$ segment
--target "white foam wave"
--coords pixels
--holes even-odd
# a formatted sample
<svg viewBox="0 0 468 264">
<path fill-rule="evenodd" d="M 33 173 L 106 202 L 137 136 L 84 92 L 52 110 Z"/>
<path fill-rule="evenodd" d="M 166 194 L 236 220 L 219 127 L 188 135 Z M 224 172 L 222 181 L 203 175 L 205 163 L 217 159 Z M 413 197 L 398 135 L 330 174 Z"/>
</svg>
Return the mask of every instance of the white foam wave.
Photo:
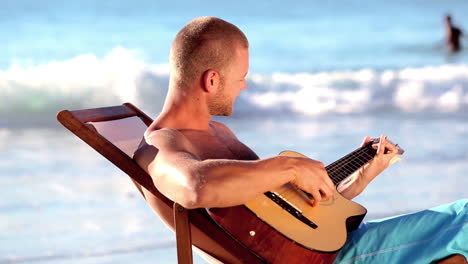
<svg viewBox="0 0 468 264">
<path fill-rule="evenodd" d="M 14 65 L 5 71 L 0 71 L 0 115 L 4 117 L 35 114 L 39 116 L 46 116 L 50 118 L 49 114 L 53 114 L 57 111 L 63 109 L 77 109 L 120 104 L 124 102 L 151 102 L 151 105 L 160 106 L 165 95 L 168 84 L 168 67 L 164 65 L 147 65 L 138 53 L 139 52 L 118 47 L 113 50 L 105 57 L 100 59 L 91 54 L 82 55 L 66 61 L 56 62 L 35 66 Z"/>
<path fill-rule="evenodd" d="M 343 114 L 382 111 L 409 112 L 442 112 L 447 113 L 464 112 L 468 107 L 468 65 L 444 65 L 437 67 L 412 68 L 400 70 L 390 70 L 379 72 L 368 69 L 350 72 L 325 72 L 313 74 L 287 74 L 277 73 L 270 76 L 252 76 L 251 79 L 253 88 L 244 93 L 245 99 L 253 105 L 270 111 L 281 112 L 285 111 L 307 115 L 319 115 L 329 113 L 336 113 Z"/>
<path fill-rule="evenodd" d="M 236 113 L 240 116 L 257 112 L 264 114 L 293 114 L 308 115 L 370 113 L 391 111 L 401 113 L 464 113 L 468 107 L 468 65 L 458 64 L 396 70 L 377 71 L 369 69 L 357 71 L 345 71 L 295 74 L 277 73 L 267 75 L 251 74 L 248 78 L 249 89 L 241 93 L 236 106 Z M 160 110 L 167 90 L 169 76 L 168 65 L 149 65 L 137 51 L 117 47 L 102 59 L 90 54 L 83 55 L 65 61 L 36 66 L 13 65 L 10 69 L 0 72 L 0 117 L 9 119 L 20 115 L 40 117 L 53 120 L 53 114 L 62 109 L 77 109 L 120 104 L 124 102 L 132 102 L 150 114 L 155 114 Z"/>
</svg>

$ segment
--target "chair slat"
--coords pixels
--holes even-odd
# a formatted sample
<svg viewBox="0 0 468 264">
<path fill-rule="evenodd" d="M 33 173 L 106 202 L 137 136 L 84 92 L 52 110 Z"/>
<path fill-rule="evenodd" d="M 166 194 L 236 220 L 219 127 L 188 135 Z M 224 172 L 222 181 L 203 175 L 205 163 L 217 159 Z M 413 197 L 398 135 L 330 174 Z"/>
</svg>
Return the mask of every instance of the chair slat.
<svg viewBox="0 0 468 264">
<path fill-rule="evenodd" d="M 124 105 L 120 105 L 118 106 L 106 107 L 72 111 L 74 117 L 84 123 L 91 122 L 96 122 L 105 121 L 124 118 L 138 115 L 136 112 Z"/>
</svg>

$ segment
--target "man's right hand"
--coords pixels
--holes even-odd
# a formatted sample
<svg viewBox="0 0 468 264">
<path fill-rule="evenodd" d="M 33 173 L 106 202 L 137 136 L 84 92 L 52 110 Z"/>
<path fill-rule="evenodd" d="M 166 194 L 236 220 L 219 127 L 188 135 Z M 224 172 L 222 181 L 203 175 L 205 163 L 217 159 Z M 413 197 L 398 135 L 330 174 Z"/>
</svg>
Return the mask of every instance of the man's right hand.
<svg viewBox="0 0 468 264">
<path fill-rule="evenodd" d="M 332 196 L 334 192 L 335 187 L 327 172 L 323 163 L 318 161 L 307 158 L 301 157 L 293 157 L 298 160 L 296 160 L 295 173 L 295 177 L 290 183 L 302 190 L 313 196 L 313 199 L 310 200 L 312 206 L 317 206 L 321 200 Z"/>
</svg>

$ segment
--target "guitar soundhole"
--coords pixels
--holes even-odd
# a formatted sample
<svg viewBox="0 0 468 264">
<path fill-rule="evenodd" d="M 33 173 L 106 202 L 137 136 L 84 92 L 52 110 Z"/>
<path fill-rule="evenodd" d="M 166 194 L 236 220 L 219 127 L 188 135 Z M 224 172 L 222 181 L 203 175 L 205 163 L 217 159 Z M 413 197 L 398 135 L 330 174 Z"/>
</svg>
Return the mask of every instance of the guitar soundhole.
<svg viewBox="0 0 468 264">
<path fill-rule="evenodd" d="M 302 212 L 287 201 L 283 199 L 277 194 L 269 191 L 264 194 L 271 200 L 282 208 L 294 217 L 300 221 L 314 229 L 318 228 L 318 226 L 307 218 L 303 216 Z"/>
</svg>

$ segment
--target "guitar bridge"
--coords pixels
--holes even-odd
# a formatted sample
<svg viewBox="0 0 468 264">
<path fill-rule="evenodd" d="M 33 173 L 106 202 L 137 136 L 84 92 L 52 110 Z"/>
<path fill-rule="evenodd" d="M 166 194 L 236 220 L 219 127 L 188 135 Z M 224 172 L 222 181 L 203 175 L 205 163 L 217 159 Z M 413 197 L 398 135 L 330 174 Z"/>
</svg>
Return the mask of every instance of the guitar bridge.
<svg viewBox="0 0 468 264">
<path fill-rule="evenodd" d="M 286 211 L 294 217 L 300 221 L 314 229 L 318 228 L 318 226 L 307 218 L 303 216 L 302 211 L 286 200 L 282 198 L 279 194 L 273 192 L 267 191 L 269 192 L 264 193 L 267 197 Z"/>
</svg>

